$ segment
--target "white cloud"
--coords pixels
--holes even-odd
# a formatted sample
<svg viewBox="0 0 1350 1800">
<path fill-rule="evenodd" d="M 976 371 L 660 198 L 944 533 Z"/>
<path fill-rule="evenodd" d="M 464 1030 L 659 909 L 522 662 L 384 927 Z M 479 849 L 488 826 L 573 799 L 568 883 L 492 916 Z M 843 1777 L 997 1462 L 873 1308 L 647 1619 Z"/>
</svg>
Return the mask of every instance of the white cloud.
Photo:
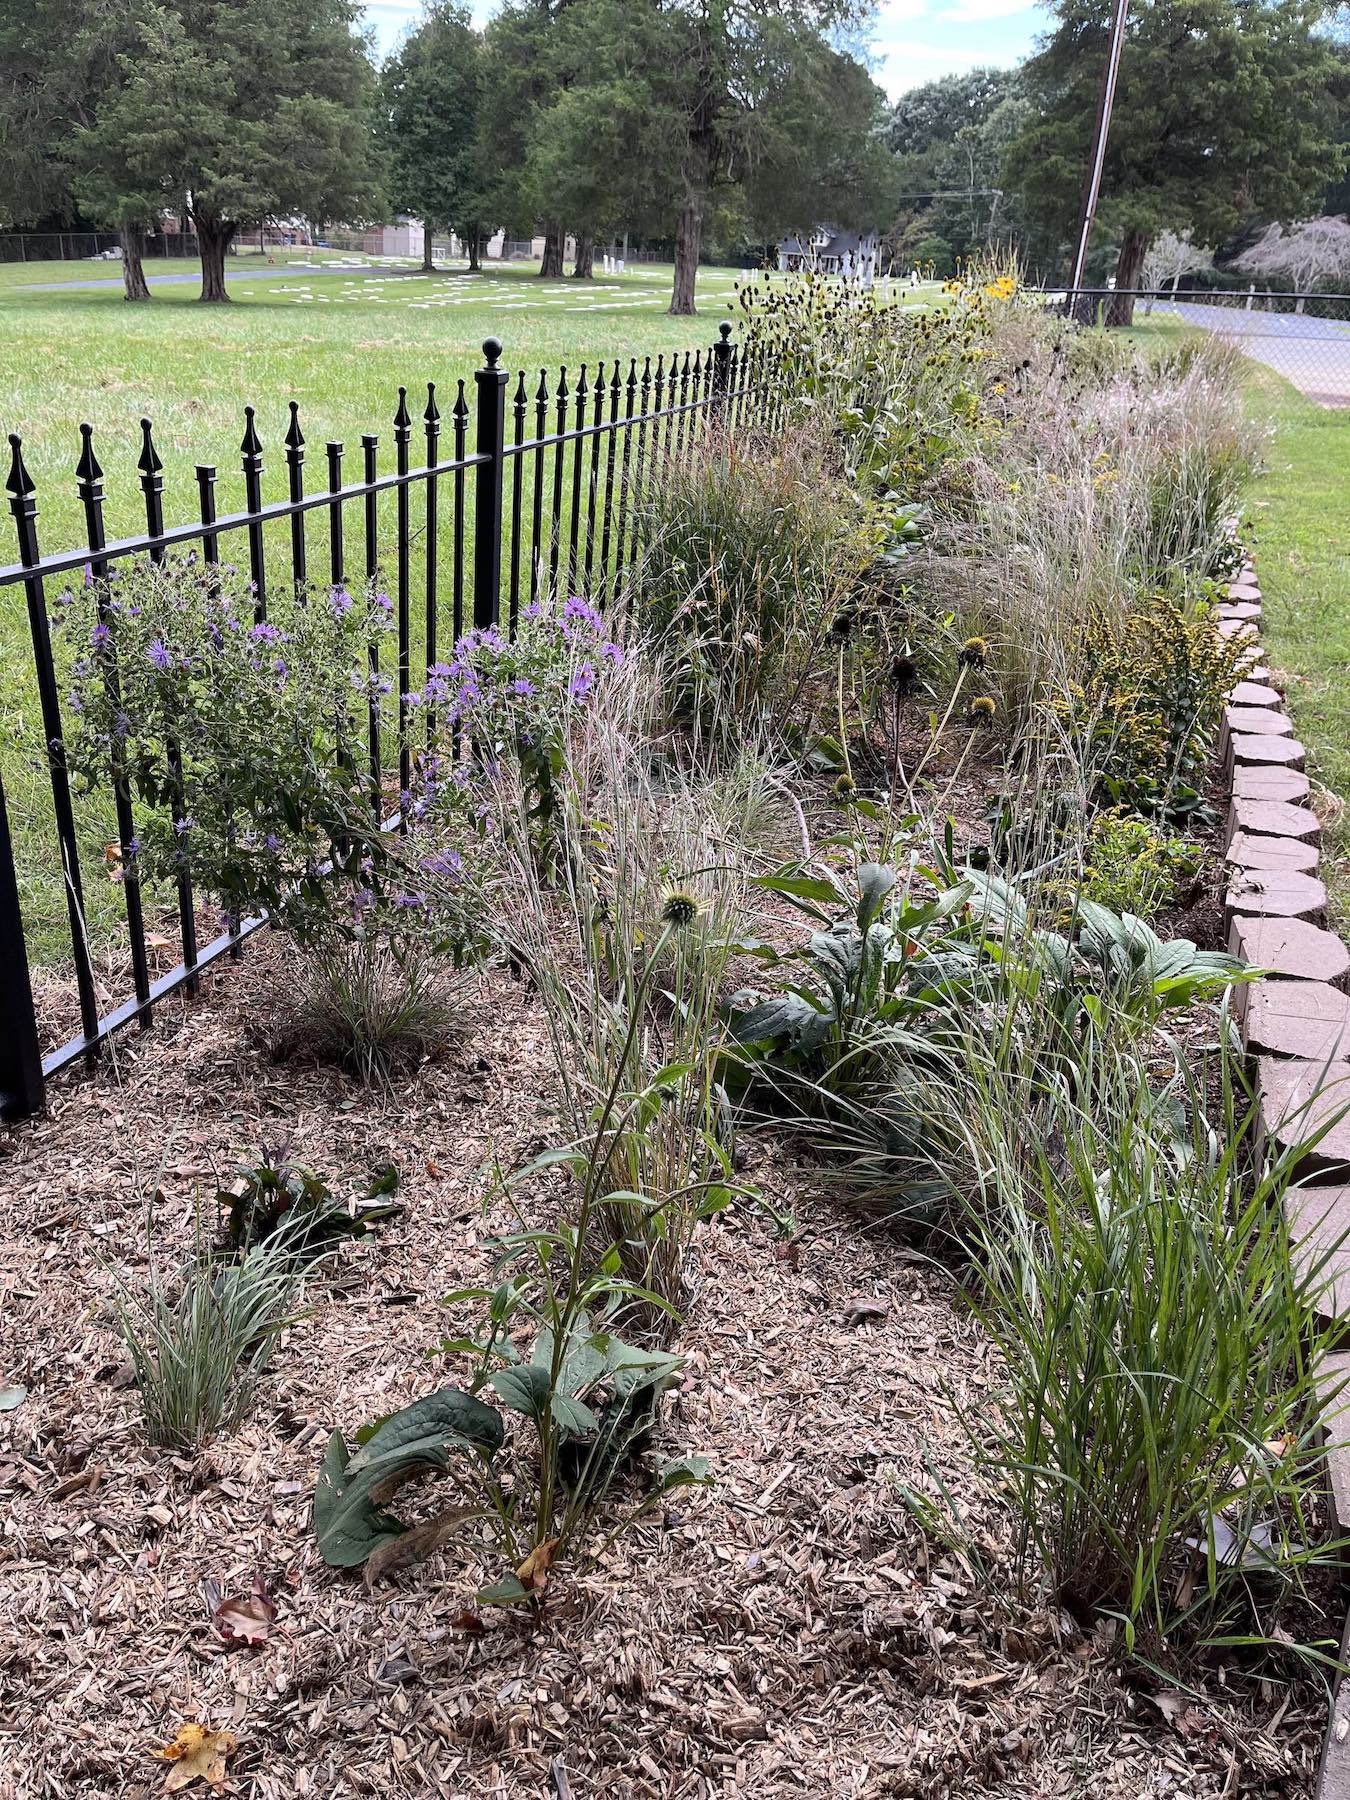
<svg viewBox="0 0 1350 1800">
<path fill-rule="evenodd" d="M 957 4 L 943 9 L 936 14 L 937 19 L 962 23 L 971 23 L 1011 17 L 1037 10 L 1032 0 L 957 0 Z"/>
<path fill-rule="evenodd" d="M 874 29 L 883 35 L 888 25 L 914 21 L 925 16 L 928 11 L 929 0 L 881 0 L 876 10 Z"/>
<path fill-rule="evenodd" d="M 877 65 L 874 72 L 878 81 L 892 99 L 912 88 L 950 73 L 963 73 L 992 61 L 989 49 L 960 46 L 943 46 L 912 40 L 892 40 L 877 47 Z"/>
</svg>

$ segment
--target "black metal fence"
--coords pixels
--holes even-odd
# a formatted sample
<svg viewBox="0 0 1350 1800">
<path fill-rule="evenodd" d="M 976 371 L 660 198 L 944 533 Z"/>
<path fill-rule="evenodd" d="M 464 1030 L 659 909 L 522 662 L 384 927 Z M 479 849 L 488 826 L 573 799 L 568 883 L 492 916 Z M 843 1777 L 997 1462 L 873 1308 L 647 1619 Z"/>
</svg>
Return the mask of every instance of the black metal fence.
<svg viewBox="0 0 1350 1800">
<path fill-rule="evenodd" d="M 145 418 L 138 469 L 147 526 L 142 534 L 109 542 L 104 526 L 105 486 L 90 427 L 84 424 L 73 477 L 87 532 L 84 546 L 48 554 L 39 547 L 38 497 L 15 434 L 7 484 L 19 560 L 0 569 L 0 594 L 22 586 L 26 600 L 54 842 L 60 862 L 79 1029 L 45 1054 L 36 1018 L 13 844 L 0 779 L 0 1114 L 19 1117 L 42 1106 L 45 1081 L 131 1022 L 149 1026 L 157 1003 L 180 988 L 195 993 L 201 971 L 240 946 L 266 920 L 247 918 L 205 944 L 199 942 L 196 896 L 185 879 L 176 894 L 178 961 L 164 973 L 152 975 L 143 896 L 134 871 L 132 801 L 123 787 L 115 802 L 124 922 L 110 977 L 91 947 L 77 795 L 68 773 L 59 678 L 49 627 L 47 584 L 72 575 L 100 585 L 118 560 L 144 555 L 159 563 L 174 546 L 198 547 L 206 564 L 220 564 L 222 542 L 243 540 L 259 619 L 265 618 L 280 534 L 285 540 L 285 580 L 302 590 L 318 575 L 335 585 L 355 577 L 390 580 L 397 626 L 396 725 L 384 734 L 373 709 L 369 749 L 376 784 L 397 774 L 400 792 L 408 787 L 413 749 L 408 705 L 415 664 L 434 665 L 447 632 L 457 640 L 467 624 L 516 626 L 521 606 L 544 597 L 581 591 L 603 605 L 643 548 L 643 482 L 665 462 L 688 459 L 707 424 L 774 427 L 783 399 L 761 354 L 732 343 L 729 323 L 711 350 L 580 367 L 576 379 L 509 377 L 497 340 L 487 339 L 471 397 L 460 380 L 446 421 L 431 382 L 420 420 L 424 460 L 413 464 L 414 420 L 403 388 L 392 424 L 393 470 L 382 469 L 378 434 L 360 436 L 360 479 L 346 479 L 344 442 L 325 444 L 325 483 L 306 489 L 306 444 L 295 402 L 284 442 L 287 499 L 263 503 L 264 449 L 248 406 L 241 448 L 243 510 L 219 512 L 217 466 L 196 465 L 196 516 L 185 524 L 165 521 L 163 466 Z M 391 572 L 382 555 L 381 500 L 392 494 L 395 515 Z"/>
<path fill-rule="evenodd" d="M 1350 408 L 1350 295 L 1328 293 L 1168 288 L 1125 291 L 1105 288 L 1044 291 L 1044 299 L 1084 324 L 1121 322 L 1121 313 L 1127 309 L 1135 326 L 1177 324 L 1204 330 L 1233 344 L 1244 354 L 1282 375 L 1314 402 L 1333 409 Z"/>
</svg>

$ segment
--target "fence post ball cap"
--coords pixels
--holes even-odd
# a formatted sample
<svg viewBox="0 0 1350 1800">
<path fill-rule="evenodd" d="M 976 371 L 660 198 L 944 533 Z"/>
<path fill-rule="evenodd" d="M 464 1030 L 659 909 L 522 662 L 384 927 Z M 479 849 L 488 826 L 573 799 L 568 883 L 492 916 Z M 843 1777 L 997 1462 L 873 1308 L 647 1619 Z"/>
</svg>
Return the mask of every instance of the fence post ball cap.
<svg viewBox="0 0 1350 1800">
<path fill-rule="evenodd" d="M 719 326 L 719 334 L 723 341 L 727 340 L 731 337 L 732 327 L 729 321 L 723 321 Z"/>
<path fill-rule="evenodd" d="M 495 367 L 502 353 L 502 342 L 495 337 L 488 337 L 483 341 L 482 348 L 488 367 Z"/>
</svg>

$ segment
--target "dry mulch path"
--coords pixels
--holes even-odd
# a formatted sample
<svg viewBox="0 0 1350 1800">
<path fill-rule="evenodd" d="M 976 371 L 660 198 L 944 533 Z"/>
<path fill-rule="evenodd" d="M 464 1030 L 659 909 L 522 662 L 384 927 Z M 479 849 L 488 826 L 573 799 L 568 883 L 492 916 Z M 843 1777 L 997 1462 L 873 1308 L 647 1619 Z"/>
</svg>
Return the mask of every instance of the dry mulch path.
<svg viewBox="0 0 1350 1800">
<path fill-rule="evenodd" d="M 0 1795 L 37 1799 L 158 1793 L 167 1768 L 149 1755 L 189 1719 L 237 1734 L 226 1790 L 262 1800 L 305 1795 L 567 1796 L 1047 1796 L 1288 1796 L 1309 1792 L 1325 1714 L 1315 1689 L 1208 1683 L 1203 1699 L 1166 1693 L 1060 1618 L 1006 1612 L 914 1524 L 903 1489 L 933 1487 L 929 1467 L 979 1509 L 943 1387 L 978 1407 L 994 1378 L 948 1272 L 795 1189 L 767 1145 L 751 1145 L 751 1175 L 802 1223 L 792 1242 L 745 1210 L 721 1215 L 700 1239 L 697 1294 L 681 1337 L 690 1365 L 657 1449 L 711 1454 L 716 1487 L 680 1493 L 585 1580 L 560 1579 L 542 1618 L 469 1612 L 473 1577 L 442 1555 L 374 1590 L 320 1562 L 309 1529 L 310 1498 L 324 1440 L 457 1375 L 425 1357 L 448 1323 L 439 1296 L 486 1273 L 483 1179 L 494 1153 L 510 1164 L 549 1140 L 550 1068 L 540 1019 L 509 979 L 492 974 L 467 990 L 462 1034 L 447 1055 L 386 1095 L 356 1088 L 335 1071 L 271 1063 L 256 1028 L 288 986 L 282 945 L 260 941 L 189 1009 L 166 1006 L 153 1034 L 124 1033 L 103 1070 L 56 1084 L 49 1117 L 15 1129 L 0 1152 L 0 1381 L 26 1383 L 30 1397 L 0 1419 Z M 393 1161 L 403 1174 L 404 1217 L 310 1280 L 311 1314 L 289 1330 L 249 1422 L 190 1458 L 147 1447 L 106 1303 L 113 1266 L 144 1269 L 146 1196 L 159 1184 L 163 1245 L 175 1256 L 189 1244 L 193 1209 L 262 1137 L 335 1177 Z M 256 1573 L 272 1584 L 280 1611 L 270 1640 L 254 1652 L 225 1644 L 211 1625 L 203 1583 L 243 1596 Z M 849 1323 L 857 1298 L 881 1316 Z"/>
</svg>

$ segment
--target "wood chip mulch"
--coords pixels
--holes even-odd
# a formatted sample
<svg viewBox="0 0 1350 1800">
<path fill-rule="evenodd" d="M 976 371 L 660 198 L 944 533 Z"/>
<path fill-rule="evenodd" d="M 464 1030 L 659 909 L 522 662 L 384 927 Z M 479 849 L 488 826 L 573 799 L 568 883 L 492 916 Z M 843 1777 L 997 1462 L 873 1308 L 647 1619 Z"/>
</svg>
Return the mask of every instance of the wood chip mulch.
<svg viewBox="0 0 1350 1800">
<path fill-rule="evenodd" d="M 243 964 L 212 976 L 196 1004 L 166 1004 L 151 1034 L 122 1033 L 103 1068 L 56 1083 L 48 1117 L 16 1128 L 0 1148 L 0 1384 L 24 1383 L 29 1397 L 0 1417 L 0 1796 L 37 1800 L 158 1794 L 169 1767 L 151 1754 L 190 1720 L 237 1736 L 223 1791 L 262 1800 L 351 1796 L 772 1797 L 1146 1797 L 1291 1796 L 1310 1793 L 1325 1711 L 1318 1689 L 1200 1676 L 1194 1696 L 1164 1687 L 1061 1617 L 1000 1601 L 916 1525 L 905 1491 L 956 1493 L 996 1564 L 1007 1528 L 973 1480 L 947 1392 L 978 1410 L 998 1381 L 949 1271 L 799 1190 L 769 1144 L 752 1143 L 750 1173 L 802 1226 L 785 1242 L 765 1215 L 721 1214 L 698 1242 L 696 1294 L 680 1339 L 690 1364 L 656 1449 L 710 1454 L 717 1485 L 680 1493 L 580 1581 L 563 1571 L 540 1618 L 472 1609 L 473 1573 L 442 1554 L 374 1589 L 321 1564 L 309 1528 L 310 1497 L 325 1440 L 464 1373 L 426 1356 L 449 1324 L 439 1297 L 488 1271 L 483 1183 L 494 1154 L 509 1165 L 552 1139 L 550 1065 L 540 1015 L 504 974 L 479 977 L 464 992 L 462 1033 L 448 1053 L 387 1093 L 359 1088 L 333 1070 L 270 1061 L 264 1027 L 289 989 L 283 945 L 259 940 Z M 258 1140 L 288 1140 L 296 1157 L 336 1179 L 393 1161 L 403 1174 L 403 1218 L 315 1275 L 247 1423 L 188 1457 L 149 1447 L 107 1304 L 114 1273 L 144 1271 L 146 1198 L 159 1189 L 158 1254 L 186 1252 L 194 1214 Z M 259 1648 L 227 1644 L 210 1621 L 212 1598 L 246 1596 L 261 1575 L 279 1610 Z"/>
</svg>

